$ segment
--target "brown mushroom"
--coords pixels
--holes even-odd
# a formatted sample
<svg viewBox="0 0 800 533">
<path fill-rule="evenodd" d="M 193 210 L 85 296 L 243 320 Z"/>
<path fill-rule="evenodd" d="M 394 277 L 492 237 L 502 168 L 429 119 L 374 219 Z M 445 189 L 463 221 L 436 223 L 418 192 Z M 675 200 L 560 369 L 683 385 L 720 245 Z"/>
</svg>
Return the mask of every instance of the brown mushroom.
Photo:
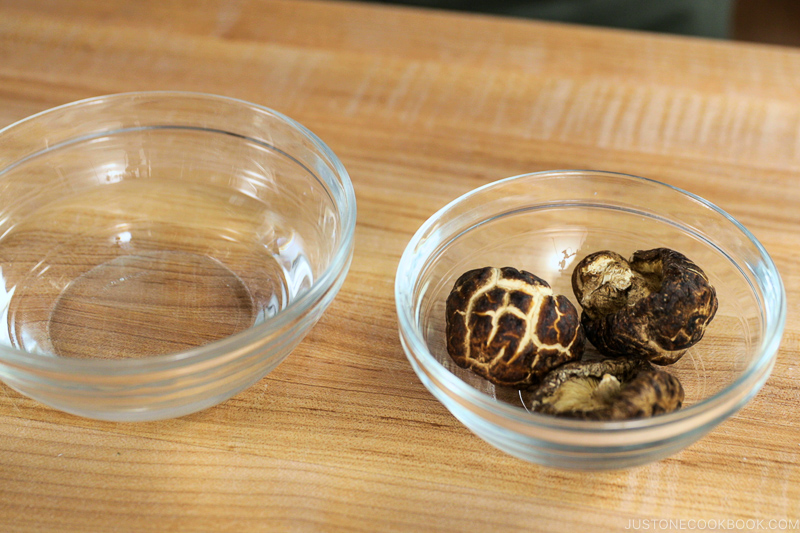
<svg viewBox="0 0 800 533">
<path fill-rule="evenodd" d="M 530 273 L 509 267 L 502 268 L 487 267 L 467 272 L 458 278 L 447 300 L 446 309 L 446 327 L 447 349 L 452 358 L 460 367 L 472 369 L 477 374 L 498 385 L 526 388 L 558 365 L 580 358 L 584 347 L 584 337 L 580 326 L 578 312 L 565 296 L 555 294 L 545 281 Z"/>
<path fill-rule="evenodd" d="M 701 340 L 707 326 L 715 315 L 718 305 L 716 293 L 705 273 L 694 263 L 678 252 L 665 248 L 634 252 L 630 262 L 612 251 L 602 251 L 587 256 L 574 269 L 572 279 L 573 290 L 583 310 L 581 320 L 587 339 L 603 354 L 610 357 L 627 356 L 643 358 L 660 365 L 672 364 L 682 357 L 686 350 Z"/>
<path fill-rule="evenodd" d="M 638 359 L 620 358 L 589 362 L 573 362 L 557 368 L 545 376 L 541 385 L 531 397 L 532 410 L 551 415 L 594 420 L 621 420 L 647 417 L 674 411 L 681 407 L 684 397 L 684 391 L 678 379 L 667 372 L 656 369 L 648 362 Z"/>
</svg>

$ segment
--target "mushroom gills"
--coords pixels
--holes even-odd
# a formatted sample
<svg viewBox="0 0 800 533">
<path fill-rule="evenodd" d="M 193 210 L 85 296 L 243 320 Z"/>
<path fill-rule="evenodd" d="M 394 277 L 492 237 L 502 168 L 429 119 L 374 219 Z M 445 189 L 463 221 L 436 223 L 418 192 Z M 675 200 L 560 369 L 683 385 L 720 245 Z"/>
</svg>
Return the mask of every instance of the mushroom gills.
<svg viewBox="0 0 800 533">
<path fill-rule="evenodd" d="M 618 379 L 611 374 L 604 374 L 601 380 L 591 376 L 581 377 L 575 377 L 566 381 L 559 387 L 554 395 L 544 400 L 544 403 L 549 404 L 554 414 L 594 411 L 606 408 L 618 397 L 622 386 Z"/>
<path fill-rule="evenodd" d="M 679 360 L 687 350 L 701 340 L 718 307 L 716 292 L 705 273 L 693 262 L 681 253 L 667 248 L 635 251 L 628 260 L 615 252 L 606 250 L 589 254 L 576 265 L 572 277 L 573 291 L 583 309 L 581 315 L 581 324 L 587 339 L 602 355 L 609 357 L 626 357 L 643 359 L 659 365 L 669 365 Z"/>
<path fill-rule="evenodd" d="M 649 362 L 623 357 L 596 361 L 585 360 L 565 364 L 548 373 L 530 397 L 530 410 L 550 415 L 593 420 L 621 420 L 646 417 L 670 412 L 680 408 L 684 397 L 684 391 L 677 377 L 653 367 Z"/>
</svg>

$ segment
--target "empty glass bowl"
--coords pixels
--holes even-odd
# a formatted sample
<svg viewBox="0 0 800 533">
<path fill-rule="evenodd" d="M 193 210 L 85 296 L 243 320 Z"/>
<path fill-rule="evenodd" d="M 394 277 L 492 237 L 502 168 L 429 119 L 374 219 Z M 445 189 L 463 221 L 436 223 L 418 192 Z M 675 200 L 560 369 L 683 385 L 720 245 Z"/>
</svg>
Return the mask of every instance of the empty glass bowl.
<svg viewBox="0 0 800 533">
<path fill-rule="evenodd" d="M 399 263 L 395 291 L 401 341 L 411 364 L 425 386 L 469 429 L 501 450 L 530 461 L 563 468 L 600 469 L 627 467 L 666 457 L 695 441 L 744 405 L 763 385 L 773 366 L 785 322 L 786 303 L 781 278 L 766 251 L 746 229 L 723 211 L 697 196 L 651 180 L 607 172 L 583 171 L 553 171 L 519 176 L 492 183 L 460 197 L 431 217 L 412 238 Z M 529 412 L 529 392 L 495 386 L 452 362 L 445 345 L 445 302 L 458 276 L 471 269 L 488 266 L 524 268 L 549 282 L 556 293 L 565 295 L 579 308 L 571 286 L 572 269 L 584 256 L 599 250 L 613 250 L 628 258 L 635 250 L 668 247 L 683 253 L 705 270 L 716 289 L 720 306 L 703 339 L 676 363 L 662 368 L 680 378 L 686 393 L 683 409 L 651 418 L 609 422 L 567 419 Z"/>
<path fill-rule="evenodd" d="M 16 390 L 62 410 L 89 417 L 125 421 L 174 417 L 216 404 L 262 378 L 289 354 L 334 298 L 347 273 L 352 255 L 356 208 L 353 187 L 340 161 L 320 139 L 295 121 L 267 108 L 228 98 L 194 93 L 155 92 L 113 95 L 81 101 L 40 113 L 0 131 L 0 311 L 0 378 Z"/>
</svg>

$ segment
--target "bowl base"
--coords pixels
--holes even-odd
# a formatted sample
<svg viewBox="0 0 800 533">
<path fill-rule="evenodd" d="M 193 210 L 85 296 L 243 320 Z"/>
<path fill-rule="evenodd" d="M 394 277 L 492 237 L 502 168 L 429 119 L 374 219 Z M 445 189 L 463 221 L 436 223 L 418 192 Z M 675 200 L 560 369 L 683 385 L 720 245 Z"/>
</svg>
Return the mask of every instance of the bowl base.
<svg viewBox="0 0 800 533">
<path fill-rule="evenodd" d="M 4 237 L 0 249 L 0 276 L 6 291 L 0 293 L 5 328 L 0 328 L 0 343 L 29 352 L 63 357 L 115 359 L 151 357 L 185 350 L 213 342 L 270 319 L 313 282 L 303 240 L 292 225 L 258 199 L 215 186 L 187 185 L 167 179 L 138 179 L 113 183 L 48 202 L 18 221 Z"/>
<path fill-rule="evenodd" d="M 56 301 L 48 321 L 48 337 L 56 355 L 68 357 L 122 358 L 154 356 L 184 350 L 232 335 L 252 325 L 256 315 L 256 308 L 248 288 L 236 274 L 214 259 L 192 253 L 163 251 L 119 257 L 93 268 L 67 286 Z"/>
</svg>

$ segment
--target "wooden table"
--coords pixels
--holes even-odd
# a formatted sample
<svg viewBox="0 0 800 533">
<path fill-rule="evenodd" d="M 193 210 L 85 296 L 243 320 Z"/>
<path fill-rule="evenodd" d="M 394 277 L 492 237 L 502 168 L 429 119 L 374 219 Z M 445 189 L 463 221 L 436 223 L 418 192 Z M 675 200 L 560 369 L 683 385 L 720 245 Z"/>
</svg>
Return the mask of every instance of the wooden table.
<svg viewBox="0 0 800 533">
<path fill-rule="evenodd" d="M 174 420 L 133 424 L 97 422 L 63 414 L 0 386 L 0 529 L 4 531 L 492 531 L 676 529 L 718 520 L 725 526 L 770 525 L 770 520 L 800 521 L 800 362 L 798 358 L 800 270 L 800 51 L 786 49 L 417 10 L 331 2 L 232 0 L 90 1 L 0 0 L 0 126 L 64 102 L 106 93 L 159 89 L 197 90 L 238 97 L 275 108 L 303 122 L 331 146 L 351 173 L 359 204 L 355 254 L 348 281 L 326 315 L 288 360 L 260 383 L 215 408 Z M 651 177 L 695 192 L 734 214 L 765 244 L 783 274 L 790 306 L 786 332 L 775 370 L 761 393 L 743 410 L 688 449 L 664 461 L 631 470 L 591 474 L 557 471 L 522 462 L 490 447 L 459 424 L 416 378 L 399 345 L 393 297 L 394 272 L 401 252 L 419 225 L 444 203 L 477 186 L 517 173 L 564 167 L 613 170 Z"/>
</svg>

